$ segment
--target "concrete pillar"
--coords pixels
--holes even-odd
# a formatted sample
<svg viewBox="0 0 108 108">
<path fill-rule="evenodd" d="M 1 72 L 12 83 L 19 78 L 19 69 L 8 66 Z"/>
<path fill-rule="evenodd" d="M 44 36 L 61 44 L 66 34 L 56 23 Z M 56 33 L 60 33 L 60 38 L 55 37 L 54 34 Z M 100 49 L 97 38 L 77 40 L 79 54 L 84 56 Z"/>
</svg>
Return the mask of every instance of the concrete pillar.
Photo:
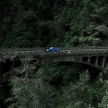
<svg viewBox="0 0 108 108">
<path fill-rule="evenodd" d="M 10 78 L 13 74 L 14 76 L 14 66 L 15 56 L 12 56 L 10 59 L 11 63 L 10 76 Z"/>
<path fill-rule="evenodd" d="M 98 55 L 95 62 L 95 66 L 98 67 Z"/>
<path fill-rule="evenodd" d="M 1 74 L 2 64 L 2 60 L 0 58 L 0 76 Z"/>
<path fill-rule="evenodd" d="M 1 72 L 2 66 L 2 61 L 0 60 L 0 86 L 1 84 L 2 80 L 1 82 L 2 78 L 1 77 L 2 77 L 1 73 L 3 72 Z"/>
<path fill-rule="evenodd" d="M 12 63 L 10 71 L 10 76 L 9 74 L 10 77 L 14 75 L 14 60 L 11 60 Z"/>
<path fill-rule="evenodd" d="M 1 58 L 0 61 L 0 87 L 3 81 L 2 74 L 2 62 L 3 62 Z"/>
<path fill-rule="evenodd" d="M 90 57 L 88 57 L 87 63 L 90 63 Z"/>
<path fill-rule="evenodd" d="M 105 56 L 102 61 L 102 68 L 104 68 L 105 67 L 106 57 L 107 56 Z"/>
</svg>

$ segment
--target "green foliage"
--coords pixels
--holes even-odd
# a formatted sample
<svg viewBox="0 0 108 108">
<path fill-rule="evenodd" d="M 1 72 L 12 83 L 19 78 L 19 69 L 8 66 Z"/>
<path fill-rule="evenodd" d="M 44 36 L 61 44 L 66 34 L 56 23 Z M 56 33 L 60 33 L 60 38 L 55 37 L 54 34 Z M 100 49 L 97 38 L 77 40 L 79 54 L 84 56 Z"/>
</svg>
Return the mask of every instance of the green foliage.
<svg viewBox="0 0 108 108">
<path fill-rule="evenodd" d="M 65 47 L 78 46 L 96 46 L 101 45 L 102 41 L 100 38 L 96 38 L 92 36 L 87 37 L 81 36 L 80 37 L 76 36 L 75 37 L 69 40 L 69 41 L 65 46 Z"/>
<path fill-rule="evenodd" d="M 52 104 L 50 104 L 50 100 L 51 101 L 48 93 L 50 92 L 50 88 L 44 86 L 42 81 L 41 78 L 36 77 L 34 70 L 35 69 L 34 65 L 30 65 L 28 64 L 28 60 L 31 60 L 28 58 L 29 59 L 24 59 L 22 60 L 24 64 L 23 66 L 24 66 L 21 72 L 18 73 L 23 75 L 20 77 L 16 76 L 12 77 L 12 79 L 11 84 L 13 88 L 12 89 L 12 97 L 6 100 L 12 102 L 12 104 L 8 107 L 11 108 L 16 108 L 14 107 L 21 108 L 45 108 L 52 107 Z M 46 90 L 47 88 L 47 92 Z"/>
<path fill-rule="evenodd" d="M 60 108 L 83 108 L 81 107 L 85 108 L 89 108 L 88 107 L 92 108 L 94 107 L 90 107 L 92 102 L 92 97 L 93 99 L 92 95 L 89 95 L 88 90 L 90 88 L 87 83 L 88 83 L 89 77 L 88 73 L 82 73 L 84 74 L 80 74 L 80 78 L 77 82 L 73 84 L 74 83 L 70 83 L 66 88 L 67 89 L 64 89 L 63 97 L 64 97 Z"/>
<path fill-rule="evenodd" d="M 98 106 L 100 107 L 98 108 L 107 108 L 108 106 L 108 79 L 105 83 L 106 89 L 105 88 L 105 93 L 102 99 L 101 104 L 100 102 Z"/>
<path fill-rule="evenodd" d="M 33 0 L 29 1 L 30 0 L 21 0 L 16 3 L 12 0 L 12 2 L 5 1 L 1 0 L 0 4 L 1 10 L 0 17 L 0 25 L 1 23 L 0 32 L 0 46 L 3 47 L 30 47 L 51 46 L 75 46 L 80 45 L 75 42 L 71 41 L 76 38 L 76 35 L 79 39 L 82 35 L 88 38 L 93 36 L 91 35 L 94 30 L 94 28 L 91 29 L 90 25 L 92 24 L 92 28 L 93 26 L 95 27 L 99 25 L 107 25 L 108 20 L 107 16 L 108 12 L 108 3 L 106 0 L 102 1 L 98 1 L 96 0 L 92 1 L 88 0 L 81 0 L 83 1 L 77 0 L 62 0 L 56 1 L 58 0 L 52 1 L 53 0 L 48 1 L 42 0 L 36 0 L 38 1 Z M 101 44 L 104 43 L 103 41 Z M 87 32 L 90 31 L 89 33 Z M 101 41 L 101 36 L 100 39 Z"/>
<path fill-rule="evenodd" d="M 107 66 L 103 72 L 103 74 L 101 74 L 101 82 L 103 82 L 103 89 L 104 87 L 103 91 L 103 95 L 101 96 L 103 96 L 101 102 L 98 104 L 99 108 L 107 108 L 108 106 L 108 75 L 107 77 L 108 71 L 108 64 Z"/>
<path fill-rule="evenodd" d="M 1 24 L 0 31 L 0 47 L 16 47 L 14 48 L 23 47 L 36 47 L 57 46 L 61 47 L 84 46 L 97 46 L 101 45 L 105 42 L 108 43 L 106 38 L 101 36 L 95 36 L 95 28 L 100 25 L 104 25 L 108 28 L 108 0 L 76 0 L 48 0 L 50 1 L 44 0 L 11 0 L 11 3 L 7 0 L 0 0 L 0 26 Z M 23 108 L 48 108 L 52 107 L 57 108 L 98 108 L 98 102 L 101 108 L 106 108 L 107 102 L 107 88 L 104 86 L 107 86 L 106 81 L 107 83 L 107 68 L 103 73 L 99 80 L 93 84 L 88 84 L 89 75 L 85 73 L 79 75 L 80 70 L 78 64 L 74 65 L 68 65 L 53 64 L 53 66 L 49 65 L 44 66 L 35 73 L 34 70 L 34 65 L 29 65 L 26 60 L 23 62 L 23 69 L 19 73 L 22 77 L 14 76 L 11 82 L 12 87 L 12 97 L 8 100 L 11 100 L 12 104 L 11 103 L 10 108 L 14 107 Z M 79 78 L 80 75 L 80 80 Z"/>
<path fill-rule="evenodd" d="M 13 107 L 22 108 L 53 108 L 51 107 L 58 108 L 108 108 L 106 107 L 107 103 L 107 81 L 105 77 L 105 76 L 107 72 L 107 67 L 103 73 L 101 73 L 99 78 L 96 82 L 90 83 L 90 78 L 89 73 L 88 71 L 81 73 L 77 72 L 81 70 L 74 70 L 75 66 L 74 64 L 73 68 L 74 67 L 72 70 L 72 64 L 70 65 L 65 66 L 65 65 L 59 63 L 55 63 L 51 66 L 52 65 L 45 65 L 40 68 L 36 73 L 35 70 L 35 65 L 33 64 L 28 64 L 31 59 L 31 58 L 29 55 L 28 58 L 23 58 L 22 60 L 23 66 L 22 70 L 15 76 L 11 79 L 12 91 L 12 97 L 6 100 L 11 103 L 9 106 L 9 108 L 15 108 Z M 77 65 L 76 65 L 77 67 L 79 66 Z M 21 75 L 19 76 L 18 74 L 19 74 Z M 77 77 L 76 79 L 74 78 Z"/>
</svg>

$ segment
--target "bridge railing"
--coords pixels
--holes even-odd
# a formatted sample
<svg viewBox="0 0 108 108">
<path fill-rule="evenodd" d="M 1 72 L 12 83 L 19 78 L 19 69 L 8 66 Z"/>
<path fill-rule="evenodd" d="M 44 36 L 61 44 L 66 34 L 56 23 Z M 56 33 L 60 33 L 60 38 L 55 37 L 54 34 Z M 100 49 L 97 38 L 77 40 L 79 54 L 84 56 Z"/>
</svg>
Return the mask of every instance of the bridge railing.
<svg viewBox="0 0 108 108">
<path fill-rule="evenodd" d="M 101 53 L 108 54 L 108 47 L 74 47 L 70 48 L 61 48 L 60 52 L 46 52 L 50 54 L 57 53 L 72 54 L 97 54 Z M 13 48 L 9 48 L 3 49 L 5 48 L 0 48 L 0 54 L 7 54 L 11 53 L 15 54 L 22 53 L 22 54 L 27 53 L 36 53 L 41 54 L 42 53 L 46 53 L 45 50 L 45 48 L 43 47 L 39 48 L 41 47 L 37 48 L 16 48 L 18 49 Z"/>
<path fill-rule="evenodd" d="M 30 51 L 35 50 L 45 50 L 47 48 L 45 47 L 39 47 L 35 48 L 36 47 L 32 48 L 0 48 L 0 51 L 4 51 L 9 50 L 7 51 L 12 50 L 10 51 L 14 50 L 12 51 L 19 51 L 17 50 L 21 51 L 24 50 L 22 51 L 26 51 L 30 50 L 28 51 L 32 50 Z M 62 50 L 71 50 L 78 49 L 76 50 L 83 49 L 108 49 L 108 45 L 107 47 L 99 46 L 91 46 L 87 47 L 66 47 L 68 48 L 64 47 L 59 48 Z"/>
<path fill-rule="evenodd" d="M 46 48 L 42 47 L 40 48 L 0 48 L 0 51 L 34 51 L 39 50 L 37 51 L 41 50 L 44 50 Z"/>
</svg>

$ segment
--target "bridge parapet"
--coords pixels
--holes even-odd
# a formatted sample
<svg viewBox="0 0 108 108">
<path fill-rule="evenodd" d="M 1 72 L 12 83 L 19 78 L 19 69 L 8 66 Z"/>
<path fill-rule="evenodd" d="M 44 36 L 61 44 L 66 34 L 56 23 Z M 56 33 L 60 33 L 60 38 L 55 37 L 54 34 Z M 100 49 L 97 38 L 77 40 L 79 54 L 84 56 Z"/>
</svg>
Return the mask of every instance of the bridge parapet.
<svg viewBox="0 0 108 108">
<path fill-rule="evenodd" d="M 60 54 L 58 53 L 63 53 L 64 55 L 64 53 L 68 55 L 71 54 L 80 54 L 80 55 L 84 54 L 82 55 L 87 54 L 91 55 L 96 54 L 108 54 L 108 47 L 98 48 L 97 49 L 95 48 L 91 49 L 87 48 L 81 48 L 77 47 L 79 48 L 75 47 L 73 48 L 67 49 L 63 48 L 65 49 L 62 48 L 60 52 L 48 52 L 48 54 L 52 54 L 53 55 L 55 53 Z M 14 55 L 19 54 L 19 55 L 23 54 L 21 55 L 26 54 L 45 54 L 47 53 L 43 50 L 46 48 L 31 48 L 33 49 L 27 48 L 28 49 L 22 48 L 16 49 L 10 48 L 12 49 L 0 49 L 0 55 Z"/>
<path fill-rule="evenodd" d="M 0 51 L 0 63 L 5 62 L 7 59 L 11 61 L 13 66 L 15 64 L 13 63 L 19 60 L 21 60 L 21 57 L 24 56 L 25 56 L 25 57 L 29 55 L 33 57 L 31 57 L 36 63 L 36 67 L 39 64 L 40 65 L 53 62 L 67 62 L 65 61 L 77 62 L 92 66 L 93 66 L 99 69 L 103 69 L 106 65 L 108 62 L 108 47 L 75 47 L 71 48 L 61 48 L 61 51 L 59 52 L 45 52 L 45 48 L 20 48 L 16 49 L 12 48 L 5 49 L 1 48 Z"/>
<path fill-rule="evenodd" d="M 74 47 L 72 48 L 61 48 L 60 52 L 45 52 L 45 48 L 24 48 L 12 49 L 14 48 L 9 49 L 5 49 L 1 48 L 0 51 L 0 58 L 9 58 L 17 56 L 26 56 L 28 55 L 35 56 L 39 57 L 43 59 L 45 58 L 49 59 L 47 58 L 51 59 L 52 58 L 53 60 L 57 58 L 59 58 L 59 60 L 67 59 L 66 58 L 66 56 L 68 60 L 70 60 L 74 58 L 77 58 L 81 60 L 78 61 L 82 60 L 80 58 L 85 57 L 91 57 L 96 56 L 94 57 L 105 56 L 107 59 L 108 55 L 108 47 Z M 77 62 L 77 59 L 74 59 L 74 61 L 76 60 Z"/>
</svg>

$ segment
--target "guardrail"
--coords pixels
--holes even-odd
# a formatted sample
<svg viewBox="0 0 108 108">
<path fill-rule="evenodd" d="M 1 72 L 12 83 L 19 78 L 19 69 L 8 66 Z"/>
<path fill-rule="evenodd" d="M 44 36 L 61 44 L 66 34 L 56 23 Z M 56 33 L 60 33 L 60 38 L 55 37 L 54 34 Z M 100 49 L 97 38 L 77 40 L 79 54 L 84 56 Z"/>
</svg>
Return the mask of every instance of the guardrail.
<svg viewBox="0 0 108 108">
<path fill-rule="evenodd" d="M 60 52 L 46 52 L 50 54 L 54 53 L 58 53 L 73 54 L 97 54 L 102 53 L 107 54 L 108 52 L 108 47 L 96 47 L 90 46 L 92 47 L 80 47 L 66 48 L 59 48 L 61 49 Z M 16 48 L 18 49 L 14 48 L 10 48 L 4 49 L 5 48 L 0 48 L 0 54 L 13 54 L 11 53 L 16 54 L 31 53 L 33 54 L 34 53 L 40 54 L 43 53 L 43 54 L 46 53 L 45 50 L 45 48 L 43 47 L 41 48 Z"/>
<path fill-rule="evenodd" d="M 32 51 L 35 50 L 33 51 L 39 50 L 37 51 L 41 50 L 45 50 L 47 48 L 45 47 L 39 47 L 35 48 L 0 48 L 0 51 Z M 108 49 L 108 46 L 105 47 L 101 46 L 91 46 L 87 47 L 72 47 L 68 48 L 70 47 L 64 48 L 66 47 L 60 47 L 61 50 L 72 50 L 77 49 L 77 50 L 81 49 L 79 50 L 84 49 Z"/>
</svg>

